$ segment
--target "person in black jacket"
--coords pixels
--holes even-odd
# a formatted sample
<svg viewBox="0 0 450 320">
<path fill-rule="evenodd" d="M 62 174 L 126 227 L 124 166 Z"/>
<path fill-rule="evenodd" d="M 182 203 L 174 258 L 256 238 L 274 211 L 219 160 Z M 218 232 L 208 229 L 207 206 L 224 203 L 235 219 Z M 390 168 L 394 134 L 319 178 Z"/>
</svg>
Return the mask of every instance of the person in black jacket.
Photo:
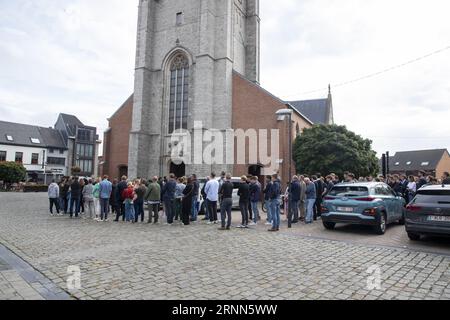
<svg viewBox="0 0 450 320">
<path fill-rule="evenodd" d="M 248 211 L 250 196 L 249 186 L 247 182 L 247 178 L 246 176 L 242 176 L 241 178 L 241 182 L 238 191 L 238 196 L 240 197 L 239 201 L 239 205 L 242 217 L 242 224 L 238 227 L 243 228 L 248 228 L 249 220 L 249 213 Z"/>
<path fill-rule="evenodd" d="M 267 211 L 267 216 L 266 225 L 272 225 L 273 220 L 272 219 L 272 213 L 270 205 L 271 203 L 270 195 L 272 191 L 271 192 L 273 185 L 271 178 L 271 176 L 266 176 L 266 183 L 265 187 L 263 191 L 264 195 L 265 206 Z"/>
<path fill-rule="evenodd" d="M 295 224 L 299 222 L 299 203 L 301 195 L 301 188 L 298 176 L 294 176 L 289 188 L 290 193 L 289 194 L 289 214 L 288 221 L 290 221 Z"/>
<path fill-rule="evenodd" d="M 450 185 L 450 176 L 449 172 L 444 172 L 443 176 L 442 177 L 442 183 L 445 185 Z"/>
<path fill-rule="evenodd" d="M 73 218 L 74 210 L 75 212 L 75 217 L 78 218 L 80 209 L 81 188 L 81 186 L 79 182 L 79 179 L 75 177 L 70 187 L 71 191 L 70 210 L 70 218 Z"/>
<path fill-rule="evenodd" d="M 231 175 L 227 173 L 225 180 L 222 184 L 220 188 L 219 193 L 221 200 L 221 221 L 222 227 L 218 230 L 230 230 L 231 226 L 232 218 L 232 206 L 233 202 L 232 198 L 234 186 L 231 182 Z"/>
<path fill-rule="evenodd" d="M 321 215 L 321 208 L 323 196 L 324 188 L 324 182 L 323 182 L 320 174 L 316 174 L 318 175 L 312 177 L 312 179 L 316 187 L 317 196 L 314 208 L 314 221 L 316 221 L 318 217 L 322 216 Z"/>
<path fill-rule="evenodd" d="M 117 204 L 116 219 L 113 221 L 117 222 L 119 221 L 119 217 L 122 216 L 122 220 L 125 221 L 126 216 L 125 211 L 125 204 L 124 202 L 125 200 L 123 196 L 123 192 L 128 188 L 127 178 L 126 176 L 122 176 L 121 180 L 117 185 L 117 186 L 115 194 L 115 200 Z"/>
<path fill-rule="evenodd" d="M 63 209 L 64 214 L 67 214 L 68 208 L 68 194 L 70 186 L 68 179 L 64 178 L 59 186 L 60 188 L 60 207 L 62 211 Z"/>
<path fill-rule="evenodd" d="M 420 188 L 428 183 L 425 177 L 426 175 L 427 174 L 423 171 L 419 171 L 419 175 L 418 173 L 419 180 L 417 184 L 417 190 L 421 189 Z"/>
</svg>

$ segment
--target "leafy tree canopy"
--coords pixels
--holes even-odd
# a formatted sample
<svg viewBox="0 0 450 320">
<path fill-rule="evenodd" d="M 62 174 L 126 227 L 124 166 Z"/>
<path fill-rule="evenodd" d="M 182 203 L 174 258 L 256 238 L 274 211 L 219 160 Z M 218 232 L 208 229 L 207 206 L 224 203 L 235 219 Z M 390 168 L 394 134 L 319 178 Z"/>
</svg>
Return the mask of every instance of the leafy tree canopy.
<svg viewBox="0 0 450 320">
<path fill-rule="evenodd" d="M 24 166 L 22 164 L 14 162 L 0 162 L 0 180 L 5 182 L 6 183 L 16 183 L 20 182 L 24 180 L 26 175 L 26 170 Z"/>
<path fill-rule="evenodd" d="M 314 127 L 304 130 L 302 134 L 298 136 L 294 144 L 293 156 L 296 163 L 297 172 L 307 174 L 314 174 L 319 172 L 323 174 L 334 173 L 342 177 L 345 171 L 351 172 L 358 176 L 377 175 L 379 168 L 378 159 L 375 151 L 372 150 L 372 141 L 364 138 L 348 130 L 345 126 L 331 125 L 315 125 Z"/>
</svg>

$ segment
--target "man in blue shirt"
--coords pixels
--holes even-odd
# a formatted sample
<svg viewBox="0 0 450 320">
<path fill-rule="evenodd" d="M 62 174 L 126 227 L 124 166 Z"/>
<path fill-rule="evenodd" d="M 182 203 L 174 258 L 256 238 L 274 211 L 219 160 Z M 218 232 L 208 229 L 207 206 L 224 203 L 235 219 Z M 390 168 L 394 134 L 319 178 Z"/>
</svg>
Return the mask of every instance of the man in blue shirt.
<svg viewBox="0 0 450 320">
<path fill-rule="evenodd" d="M 273 232 L 275 232 L 279 231 L 280 223 L 280 215 L 281 193 L 281 183 L 279 179 L 277 174 L 273 174 L 275 175 L 272 175 L 272 186 L 270 192 L 270 202 L 272 218 L 272 228 L 267 231 Z"/>
<path fill-rule="evenodd" d="M 107 179 L 109 178 L 106 174 L 103 178 L 103 180 L 99 185 L 100 204 L 101 212 L 101 216 L 100 221 L 108 221 L 108 216 L 110 208 L 109 203 L 112 191 L 112 183 Z"/>
<path fill-rule="evenodd" d="M 306 205 L 307 209 L 305 221 L 306 224 L 310 224 L 313 222 L 314 214 L 314 207 L 316 200 L 317 195 L 316 186 L 314 182 L 313 182 L 308 178 L 305 179 L 306 187 L 306 197 L 307 201 Z"/>
<path fill-rule="evenodd" d="M 205 187 L 205 191 L 207 202 L 210 221 L 209 220 L 208 224 L 217 224 L 218 222 L 217 207 L 218 200 L 219 187 L 219 181 L 216 180 L 216 176 L 215 173 L 211 173 L 211 179 L 206 183 Z"/>
</svg>

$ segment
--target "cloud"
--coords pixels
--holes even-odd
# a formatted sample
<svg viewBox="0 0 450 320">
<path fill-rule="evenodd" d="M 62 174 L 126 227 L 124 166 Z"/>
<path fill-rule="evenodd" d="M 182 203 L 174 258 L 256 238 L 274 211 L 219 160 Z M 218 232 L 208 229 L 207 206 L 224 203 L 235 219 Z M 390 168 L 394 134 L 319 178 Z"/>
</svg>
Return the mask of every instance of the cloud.
<svg viewBox="0 0 450 320">
<path fill-rule="evenodd" d="M 114 110 L 133 90 L 133 73 L 135 49 L 137 7 L 125 5 L 123 1 L 115 0 L 100 0 L 96 1 L 78 0 L 54 1 L 50 0 L 32 1 L 19 0 L 12 2 L 0 2 L 0 11 L 0 68 L 2 72 L 0 76 L 0 110 L 5 111 L 3 118 L 11 121 L 35 123 L 36 119 L 42 120 L 42 125 L 47 126 L 53 125 L 59 112 L 75 113 L 87 124 L 96 126 L 103 130 L 107 125 L 106 119 Z"/>
<path fill-rule="evenodd" d="M 416 0 L 411 1 L 401 0 L 396 1 L 378 0 L 358 1 L 354 0 L 342 1 L 325 0 L 303 1 L 269 1 L 261 0 L 262 34 L 262 85 L 280 97 L 289 100 L 300 100 L 326 97 L 328 83 L 337 84 L 402 63 L 450 45 L 450 25 L 445 21 L 450 4 L 443 0 L 422 1 Z M 392 152 L 405 150 L 450 147 L 450 128 L 447 124 L 450 117 L 450 63 L 450 50 L 380 76 L 333 89 L 335 119 L 338 124 L 345 124 L 350 129 L 374 141 L 374 147 L 378 153 L 388 150 Z M 324 90 L 311 94 L 305 93 L 319 88 Z"/>
</svg>

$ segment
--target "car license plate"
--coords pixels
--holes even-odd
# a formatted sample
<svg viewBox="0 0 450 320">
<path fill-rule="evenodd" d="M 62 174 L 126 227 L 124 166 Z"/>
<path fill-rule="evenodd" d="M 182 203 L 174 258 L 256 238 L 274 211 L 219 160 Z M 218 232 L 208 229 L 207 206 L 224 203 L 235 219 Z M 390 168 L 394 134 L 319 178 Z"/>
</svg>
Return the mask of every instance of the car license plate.
<svg viewBox="0 0 450 320">
<path fill-rule="evenodd" d="M 354 210 L 354 208 L 352 207 L 337 207 L 337 211 L 342 212 L 353 212 Z"/>
<path fill-rule="evenodd" d="M 428 221 L 443 222 L 450 222 L 450 216 L 428 216 Z"/>
</svg>

